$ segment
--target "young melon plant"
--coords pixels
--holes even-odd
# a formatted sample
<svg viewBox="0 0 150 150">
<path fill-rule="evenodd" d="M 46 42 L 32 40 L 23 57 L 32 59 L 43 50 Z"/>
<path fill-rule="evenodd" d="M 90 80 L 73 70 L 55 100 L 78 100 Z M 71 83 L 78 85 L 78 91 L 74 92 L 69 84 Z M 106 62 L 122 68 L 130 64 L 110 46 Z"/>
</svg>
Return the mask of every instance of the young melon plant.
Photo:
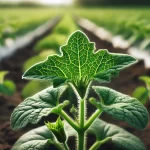
<svg viewBox="0 0 150 150">
<path fill-rule="evenodd" d="M 78 146 L 73 149 L 81 150 L 85 150 L 87 141 L 86 135 L 91 133 L 96 136 L 96 142 L 88 149 L 93 150 L 99 149 L 103 144 L 107 144 L 107 142 L 111 142 L 116 150 L 145 150 L 144 144 L 135 136 L 117 126 L 102 121 L 99 117 L 103 112 L 107 113 L 115 118 L 126 122 L 130 125 L 138 129 L 144 129 L 148 122 L 148 113 L 145 107 L 136 99 L 116 91 L 107 87 L 97 86 L 92 86 L 92 82 L 96 80 L 97 82 L 102 83 L 110 82 L 112 77 L 117 76 L 120 70 L 121 70 L 136 62 L 136 59 L 128 55 L 124 54 L 109 53 L 107 50 L 99 50 L 95 52 L 94 43 L 90 42 L 86 35 L 80 31 L 75 31 L 69 38 L 66 45 L 61 47 L 61 55 L 53 55 L 48 57 L 47 60 L 34 65 L 25 72 L 23 76 L 24 79 L 51 80 L 54 85 L 24 100 L 13 112 L 11 116 L 11 126 L 13 130 L 16 130 L 24 127 L 30 123 L 33 124 L 37 124 L 43 117 L 53 113 L 57 114 L 59 116 L 56 122 L 52 123 L 46 120 L 45 121 L 45 125 L 30 131 L 23 135 L 15 144 L 11 150 L 27 150 L 31 149 L 36 150 L 47 150 L 52 149 L 51 146 L 55 146 L 56 149 L 65 150 L 69 150 L 68 140 L 70 136 L 76 136 Z M 67 100 L 62 101 L 62 95 L 67 88 L 71 88 L 74 92 L 79 105 L 77 110 L 73 105 L 70 105 L 71 101 Z M 87 119 L 87 102 L 95 106 L 95 112 Z M 89 97 L 90 88 L 94 90 L 99 98 Z M 66 106 L 71 108 L 70 109 L 72 116 L 65 110 Z"/>
<path fill-rule="evenodd" d="M 9 72 L 7 71 L 0 71 L 0 95 L 6 95 L 10 96 L 13 95 L 16 90 L 16 87 L 13 81 L 9 80 L 4 80 L 5 75 Z"/>
</svg>

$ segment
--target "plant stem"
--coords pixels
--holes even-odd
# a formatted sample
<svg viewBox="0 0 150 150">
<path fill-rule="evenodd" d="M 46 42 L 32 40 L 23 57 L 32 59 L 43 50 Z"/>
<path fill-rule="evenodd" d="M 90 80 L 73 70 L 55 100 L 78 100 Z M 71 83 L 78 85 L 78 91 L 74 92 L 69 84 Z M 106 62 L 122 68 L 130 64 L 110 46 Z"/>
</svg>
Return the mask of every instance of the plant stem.
<svg viewBox="0 0 150 150">
<path fill-rule="evenodd" d="M 86 90 L 85 97 L 84 95 L 84 100 L 86 100 L 88 96 L 92 82 L 92 80 L 88 85 L 87 89 Z"/>
<path fill-rule="evenodd" d="M 84 127 L 85 117 L 85 100 L 82 100 L 81 98 L 80 102 L 80 106 L 79 110 L 80 108 L 79 113 L 79 118 L 80 128 L 83 128 Z"/>
<path fill-rule="evenodd" d="M 73 90 L 78 100 L 82 99 L 81 98 L 77 90 L 73 84 L 71 83 L 69 83 L 69 84 Z"/>
<path fill-rule="evenodd" d="M 72 118 L 68 116 L 69 115 L 64 112 L 66 111 L 60 110 L 62 111 L 58 114 L 65 119 L 77 132 L 79 129 L 79 127 Z"/>
<path fill-rule="evenodd" d="M 101 110 L 97 109 L 90 118 L 89 118 L 84 127 L 85 130 L 87 130 L 94 121 L 102 112 Z"/>
<path fill-rule="evenodd" d="M 100 146 L 107 142 L 111 140 L 111 137 L 107 137 L 107 138 L 101 141 L 97 141 L 93 144 L 89 150 L 98 150 L 96 149 L 100 148 Z"/>
<path fill-rule="evenodd" d="M 78 150 L 84 150 L 85 148 L 85 136 L 84 132 L 78 132 Z"/>
<path fill-rule="evenodd" d="M 79 105 L 79 122 L 80 130 L 78 132 L 78 150 L 84 150 L 85 148 L 85 132 L 84 128 L 85 118 L 85 106 L 86 108 L 85 104 L 85 100 L 81 99 Z"/>
<path fill-rule="evenodd" d="M 65 150 L 69 150 L 69 148 L 66 142 L 63 143 Z"/>
</svg>

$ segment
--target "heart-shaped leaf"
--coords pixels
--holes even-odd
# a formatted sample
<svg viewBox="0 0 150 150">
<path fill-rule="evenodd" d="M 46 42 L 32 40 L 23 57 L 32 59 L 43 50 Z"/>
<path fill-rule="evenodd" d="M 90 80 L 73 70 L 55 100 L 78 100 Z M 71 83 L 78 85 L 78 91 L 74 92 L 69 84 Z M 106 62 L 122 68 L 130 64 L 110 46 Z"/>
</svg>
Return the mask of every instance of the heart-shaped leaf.
<svg viewBox="0 0 150 150">
<path fill-rule="evenodd" d="M 20 104 L 16 107 L 11 116 L 11 125 L 12 129 L 16 130 L 17 129 L 22 128 L 28 124 L 29 123 L 35 124 L 44 116 L 48 116 L 54 109 L 58 104 L 59 99 L 62 93 L 63 93 L 67 86 L 61 86 L 57 88 L 53 88 L 52 86 L 38 93 L 33 96 L 26 99 Z"/>
<path fill-rule="evenodd" d="M 113 148 L 116 150 L 146 150 L 145 146 L 144 145 L 141 141 L 140 139 L 128 132 L 115 125 L 109 124 L 99 119 L 96 119 L 88 130 L 88 133 L 91 133 L 96 135 L 97 142 L 98 141 L 102 141 L 108 138 L 112 139 L 110 140 L 113 145 Z"/>
<path fill-rule="evenodd" d="M 98 95 L 101 99 L 101 103 L 96 101 L 92 103 L 98 107 L 98 108 L 111 115 L 115 118 L 126 121 L 128 123 L 132 126 L 138 129 L 142 129 L 145 128 L 148 122 L 148 112 L 144 106 L 136 99 L 129 96 L 116 91 L 106 87 L 94 86 L 93 88 Z"/>
<path fill-rule="evenodd" d="M 106 50 L 100 50 L 96 52 L 94 52 L 95 48 L 93 43 L 91 43 L 86 35 L 80 31 L 76 31 L 76 32 L 72 34 L 68 40 L 67 45 L 62 46 L 61 49 L 61 56 L 57 55 L 49 56 L 47 60 L 43 62 L 37 64 L 33 66 L 28 70 L 27 70 L 23 76 L 23 78 L 32 79 L 38 79 L 53 80 L 54 85 L 57 85 L 62 84 L 68 81 L 70 81 L 76 85 L 78 87 L 86 87 L 90 81 L 94 79 L 99 81 L 102 82 L 109 82 L 112 76 L 116 76 L 120 70 L 136 62 L 136 59 L 128 55 L 124 54 L 120 54 L 110 53 Z"/>
</svg>

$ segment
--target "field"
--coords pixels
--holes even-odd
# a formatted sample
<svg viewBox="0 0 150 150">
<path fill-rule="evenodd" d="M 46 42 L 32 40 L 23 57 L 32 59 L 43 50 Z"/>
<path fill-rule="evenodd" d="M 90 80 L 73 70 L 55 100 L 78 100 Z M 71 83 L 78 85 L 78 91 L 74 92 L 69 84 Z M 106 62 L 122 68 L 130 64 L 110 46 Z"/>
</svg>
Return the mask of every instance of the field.
<svg viewBox="0 0 150 150">
<path fill-rule="evenodd" d="M 16 86 L 16 90 L 12 96 L 8 96 L 7 94 L 0 93 L 0 150 L 10 150 L 13 145 L 19 137 L 27 131 L 38 126 L 43 125 L 43 120 L 49 119 L 49 117 L 45 118 L 36 125 L 30 125 L 25 129 L 17 131 L 13 131 L 10 127 L 10 116 L 15 107 L 19 104 L 26 98 L 52 85 L 51 81 L 46 82 L 33 80 L 31 81 L 23 80 L 22 75 L 26 70 L 36 63 L 46 60 L 49 55 L 60 54 L 60 46 L 65 45 L 69 36 L 77 30 L 83 30 L 89 37 L 90 41 L 95 42 L 96 49 L 107 49 L 111 52 L 119 52 L 128 54 L 128 50 L 121 49 L 113 47 L 113 45 L 93 35 L 93 33 L 81 28 L 76 19 L 78 17 L 89 19 L 98 26 L 106 29 L 111 32 L 115 36 L 120 35 L 133 46 L 137 47 L 141 50 L 150 50 L 150 8 L 113 8 L 99 8 L 73 7 L 69 8 L 53 7 L 21 8 L 0 8 L 0 55 L 1 53 L 1 48 L 6 47 L 9 40 L 13 41 L 33 31 L 40 26 L 59 15 L 61 18 L 51 30 L 47 30 L 47 33 L 40 36 L 40 38 L 35 40 L 31 45 L 26 45 L 22 48 L 18 50 L 17 49 L 13 55 L 7 57 L 0 62 L 0 72 L 5 70 L 9 72 L 4 79 L 13 81 Z M 119 76 L 113 79 L 112 82 L 105 85 L 125 94 L 132 96 L 135 89 L 140 86 L 144 86 L 146 88 L 144 82 L 140 81 L 138 77 L 145 75 L 150 76 L 150 68 L 146 68 L 144 64 L 144 60 L 139 60 L 137 63 L 121 72 Z M 149 139 L 150 137 L 150 122 L 148 125 L 143 131 L 139 131 L 126 124 L 121 121 L 117 121 L 105 114 L 101 117 L 106 121 L 118 125 L 137 136 L 141 139 L 148 149 L 150 145 Z M 150 113 L 150 103 L 147 98 L 144 104 Z M 69 96 L 76 106 L 78 104 L 74 99 L 72 92 Z M 113 150 L 110 146 L 108 147 L 104 145 L 101 150 Z M 88 115 L 94 111 L 93 107 L 88 108 Z M 74 149 L 74 142 L 73 144 L 69 141 L 71 148 Z M 56 115 L 52 116 L 52 120 L 56 120 Z M 88 147 L 91 145 L 92 140 L 87 143 Z M 94 82 L 96 86 L 100 83 Z M 89 94 L 92 95 L 93 91 Z M 1 73 L 0 75 L 0 81 L 1 79 Z"/>
<path fill-rule="evenodd" d="M 120 35 L 125 39 L 129 41 L 130 45 L 139 47 L 141 49 L 149 49 L 150 47 L 150 15 L 149 17 L 150 9 L 148 8 L 117 8 L 113 7 L 115 8 L 88 8 L 80 9 L 77 11 L 76 12 L 78 15 L 88 19 L 95 23 L 97 25 L 103 27 L 115 35 Z M 88 14 L 87 12 L 88 10 Z"/>
<path fill-rule="evenodd" d="M 56 10 L 52 8 L 44 9 L 46 8 L 27 8 L 29 9 L 23 8 L 1 8 L 0 11 L 0 44 L 1 46 L 5 44 L 9 38 L 10 39 L 14 40 L 19 36 L 21 36 L 37 27 L 45 22 L 49 20 L 53 17 L 59 14 L 61 14 L 61 10 Z"/>
</svg>

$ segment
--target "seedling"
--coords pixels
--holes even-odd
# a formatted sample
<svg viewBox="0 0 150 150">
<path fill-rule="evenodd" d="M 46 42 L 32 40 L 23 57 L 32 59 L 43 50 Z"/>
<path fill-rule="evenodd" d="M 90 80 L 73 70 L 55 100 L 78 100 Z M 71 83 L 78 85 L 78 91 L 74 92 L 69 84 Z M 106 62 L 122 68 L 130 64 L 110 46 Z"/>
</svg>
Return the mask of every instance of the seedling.
<svg viewBox="0 0 150 150">
<path fill-rule="evenodd" d="M 137 98 L 142 104 L 146 104 L 148 100 L 149 98 L 150 100 L 150 77 L 148 76 L 140 76 L 139 80 L 140 79 L 141 80 L 145 83 L 146 87 L 144 86 L 139 86 L 135 89 L 133 93 L 133 97 Z"/>
<path fill-rule="evenodd" d="M 0 95 L 6 95 L 10 96 L 13 95 L 16 89 L 16 87 L 13 81 L 9 80 L 4 80 L 5 75 L 9 72 L 7 71 L 0 71 Z"/>
<path fill-rule="evenodd" d="M 15 144 L 11 150 L 27 150 L 31 149 L 38 150 L 48 150 L 53 144 L 57 149 L 64 150 L 62 149 L 68 150 L 69 148 L 67 141 L 70 136 L 76 136 L 77 142 L 77 150 L 86 150 L 86 135 L 90 133 L 94 134 L 96 137 L 96 142 L 88 149 L 95 150 L 99 148 L 104 144 L 108 142 L 111 142 L 115 148 L 115 150 L 119 149 L 126 150 L 146 150 L 143 144 L 138 138 L 124 130 L 114 125 L 106 123 L 98 118 L 104 111 L 117 119 L 125 121 L 130 125 L 138 129 L 144 129 L 148 122 L 148 113 L 145 107 L 136 99 L 124 94 L 118 92 L 107 87 L 97 86 L 92 86 L 92 81 L 96 81 L 100 83 L 110 82 L 112 77 L 118 76 L 119 71 L 136 62 L 136 59 L 126 54 L 120 54 L 110 53 L 106 50 L 100 50 L 95 53 L 94 43 L 90 42 L 86 35 L 82 31 L 77 31 L 69 37 L 66 45 L 62 46 L 60 50 L 62 55 L 53 55 L 48 57 L 47 60 L 36 64 L 27 70 L 23 76 L 26 79 L 30 79 L 51 80 L 54 85 L 26 99 L 14 110 L 11 116 L 11 126 L 13 130 L 16 130 L 25 127 L 28 123 L 37 124 L 43 116 L 47 116 L 52 113 L 56 113 L 59 117 L 55 123 L 51 123 L 46 120 L 45 123 L 46 125 L 30 131 L 21 137 Z M 74 105 L 69 105 L 70 100 L 65 100 L 61 103 L 59 100 L 62 95 L 67 88 L 72 88 L 76 96 L 79 105 L 76 109 Z M 95 106 L 96 110 L 88 119 L 87 117 L 87 102 Z M 95 91 L 99 98 L 89 97 L 89 92 L 91 88 Z M 64 107 L 69 107 L 73 117 L 69 116 Z M 62 122 L 61 118 L 65 119 Z"/>
</svg>

